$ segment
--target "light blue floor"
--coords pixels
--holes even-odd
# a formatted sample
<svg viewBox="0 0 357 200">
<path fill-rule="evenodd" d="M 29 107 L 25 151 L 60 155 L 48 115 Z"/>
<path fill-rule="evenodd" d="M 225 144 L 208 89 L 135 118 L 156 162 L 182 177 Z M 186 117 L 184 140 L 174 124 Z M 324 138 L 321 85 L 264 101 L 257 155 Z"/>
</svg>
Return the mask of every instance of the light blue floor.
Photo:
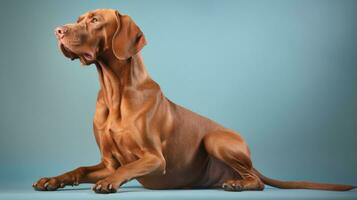
<svg viewBox="0 0 357 200">
<path fill-rule="evenodd" d="M 75 187 L 69 187 L 53 192 L 44 192 L 34 191 L 31 186 L 31 183 L 17 183 L 7 184 L 1 183 L 0 194 L 0 200 L 23 200 L 30 199 L 32 200 L 43 199 L 47 200 L 52 199 L 114 199 L 122 200 L 147 199 L 153 199 L 158 200 L 163 199 L 167 200 L 184 199 L 215 199 L 219 200 L 232 199 L 241 200 L 246 199 L 251 200 L 260 199 L 280 199 L 284 200 L 291 199 L 302 199 L 306 200 L 311 199 L 341 199 L 345 200 L 352 199 L 357 200 L 357 190 L 345 192 L 316 191 L 312 190 L 285 190 L 268 187 L 263 191 L 230 192 L 226 192 L 222 190 L 148 190 L 139 186 L 127 185 L 118 190 L 118 192 L 114 194 L 96 194 L 90 189 L 92 185 L 83 185 Z"/>
</svg>

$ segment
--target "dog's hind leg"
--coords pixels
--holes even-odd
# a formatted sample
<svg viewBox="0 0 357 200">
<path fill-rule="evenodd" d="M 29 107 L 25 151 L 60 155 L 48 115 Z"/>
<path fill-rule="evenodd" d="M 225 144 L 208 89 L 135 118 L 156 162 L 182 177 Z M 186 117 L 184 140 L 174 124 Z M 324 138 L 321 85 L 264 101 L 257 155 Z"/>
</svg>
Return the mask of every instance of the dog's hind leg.
<svg viewBox="0 0 357 200">
<path fill-rule="evenodd" d="M 224 180 L 222 186 L 224 190 L 231 191 L 258 190 L 264 190 L 264 185 L 258 176 L 254 173 L 250 157 L 250 153 L 247 145 L 241 137 L 233 132 L 227 131 L 215 131 L 217 132 L 208 133 L 204 138 L 204 143 L 206 151 L 213 157 L 222 161 L 229 166 L 234 170 L 240 175 L 241 179 L 234 179 Z"/>
</svg>

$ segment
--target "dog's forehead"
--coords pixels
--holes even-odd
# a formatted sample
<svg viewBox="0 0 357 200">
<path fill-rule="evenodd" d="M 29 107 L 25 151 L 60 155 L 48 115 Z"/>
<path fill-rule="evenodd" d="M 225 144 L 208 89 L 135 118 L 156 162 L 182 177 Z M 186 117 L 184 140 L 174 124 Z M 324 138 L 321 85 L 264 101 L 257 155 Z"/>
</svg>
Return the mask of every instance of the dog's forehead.
<svg viewBox="0 0 357 200">
<path fill-rule="evenodd" d="M 96 9 L 98 10 L 93 10 L 85 13 L 78 17 L 77 23 L 78 22 L 84 19 L 93 17 L 94 16 L 99 15 L 105 18 L 107 18 L 105 17 L 111 14 L 115 14 L 116 10 L 112 9 Z"/>
</svg>

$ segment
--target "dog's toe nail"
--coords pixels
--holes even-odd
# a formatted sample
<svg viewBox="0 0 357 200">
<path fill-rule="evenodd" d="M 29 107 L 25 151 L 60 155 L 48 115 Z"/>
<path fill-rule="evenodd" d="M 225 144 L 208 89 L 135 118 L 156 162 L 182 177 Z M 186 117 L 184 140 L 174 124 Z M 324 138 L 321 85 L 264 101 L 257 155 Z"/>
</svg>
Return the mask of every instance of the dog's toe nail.
<svg viewBox="0 0 357 200">
<path fill-rule="evenodd" d="M 108 188 L 110 191 L 113 187 L 112 184 L 109 184 Z"/>
<path fill-rule="evenodd" d="M 61 183 L 60 186 L 62 189 L 64 187 L 64 183 Z"/>
<path fill-rule="evenodd" d="M 102 186 L 100 185 L 99 184 L 96 188 L 96 190 L 100 190 Z"/>
<path fill-rule="evenodd" d="M 47 181 L 44 185 L 45 189 L 49 184 Z"/>
</svg>

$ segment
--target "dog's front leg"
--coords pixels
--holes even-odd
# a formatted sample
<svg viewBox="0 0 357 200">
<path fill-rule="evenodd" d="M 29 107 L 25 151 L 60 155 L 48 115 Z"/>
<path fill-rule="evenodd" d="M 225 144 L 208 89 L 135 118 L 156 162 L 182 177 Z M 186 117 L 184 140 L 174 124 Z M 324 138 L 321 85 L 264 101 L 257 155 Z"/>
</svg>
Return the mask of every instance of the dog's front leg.
<svg viewBox="0 0 357 200">
<path fill-rule="evenodd" d="M 150 153 L 145 153 L 142 157 L 135 161 L 120 167 L 111 175 L 104 179 L 97 182 L 93 189 L 97 193 L 115 193 L 118 187 L 130 180 L 156 171 L 163 173 L 165 169 L 165 161 L 158 156 Z"/>
<path fill-rule="evenodd" d="M 103 162 L 100 163 L 96 165 L 84 167 L 80 167 L 76 169 L 55 177 L 45 177 L 40 179 L 31 186 L 33 186 L 35 190 L 46 191 L 51 191 L 55 190 L 59 188 L 62 188 L 67 185 L 77 185 L 81 183 L 93 183 L 97 182 L 97 181 L 107 177 L 112 174 L 115 170 L 106 167 Z"/>
</svg>

